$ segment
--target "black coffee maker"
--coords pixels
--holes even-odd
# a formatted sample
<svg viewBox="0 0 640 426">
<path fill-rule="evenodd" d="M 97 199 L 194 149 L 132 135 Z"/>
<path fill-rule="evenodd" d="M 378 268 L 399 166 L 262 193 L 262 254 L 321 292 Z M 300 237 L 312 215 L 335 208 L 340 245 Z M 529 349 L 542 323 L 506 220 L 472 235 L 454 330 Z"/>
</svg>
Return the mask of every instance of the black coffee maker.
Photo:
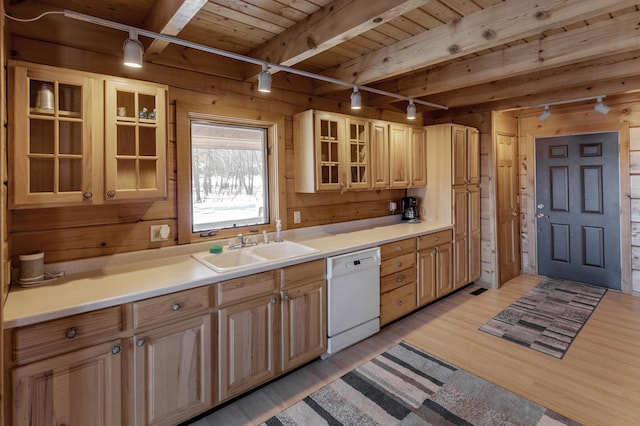
<svg viewBox="0 0 640 426">
<path fill-rule="evenodd" d="M 414 197 L 403 197 L 402 200 L 402 219 L 401 217 L 402 222 L 419 222 L 418 217 L 418 212 L 417 199 Z"/>
</svg>

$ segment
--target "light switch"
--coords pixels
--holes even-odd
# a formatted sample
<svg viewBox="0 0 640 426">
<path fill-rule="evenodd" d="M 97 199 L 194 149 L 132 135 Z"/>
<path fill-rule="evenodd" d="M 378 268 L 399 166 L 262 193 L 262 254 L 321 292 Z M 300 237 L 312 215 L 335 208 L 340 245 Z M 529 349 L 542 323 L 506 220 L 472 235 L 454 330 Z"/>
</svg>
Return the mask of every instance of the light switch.
<svg viewBox="0 0 640 426">
<path fill-rule="evenodd" d="M 301 216 L 300 211 L 295 211 L 293 212 L 294 224 L 298 224 L 301 223 Z"/>
</svg>

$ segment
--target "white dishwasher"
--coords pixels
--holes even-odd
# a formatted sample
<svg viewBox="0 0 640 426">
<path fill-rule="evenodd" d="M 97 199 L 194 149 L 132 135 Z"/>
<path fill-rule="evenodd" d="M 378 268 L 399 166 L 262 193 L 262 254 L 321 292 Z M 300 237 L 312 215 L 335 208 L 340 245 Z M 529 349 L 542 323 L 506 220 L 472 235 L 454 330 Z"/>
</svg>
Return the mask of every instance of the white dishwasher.
<svg viewBox="0 0 640 426">
<path fill-rule="evenodd" d="M 327 258 L 327 286 L 328 302 L 327 306 L 328 336 L 327 350 L 322 359 L 372 335 L 379 331 L 380 299 L 380 248 L 374 248 Z"/>
</svg>

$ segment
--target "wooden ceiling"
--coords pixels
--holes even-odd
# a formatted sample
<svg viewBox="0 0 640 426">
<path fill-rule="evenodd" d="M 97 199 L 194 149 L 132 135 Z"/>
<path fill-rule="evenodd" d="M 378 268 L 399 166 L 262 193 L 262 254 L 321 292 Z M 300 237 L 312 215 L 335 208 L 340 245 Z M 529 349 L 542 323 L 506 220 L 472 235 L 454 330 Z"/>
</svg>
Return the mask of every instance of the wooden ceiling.
<svg viewBox="0 0 640 426">
<path fill-rule="evenodd" d="M 53 0 L 9 0 L 7 14 L 25 19 L 45 11 L 67 9 L 160 33 L 164 33 L 197 43 L 323 75 L 343 81 L 388 91 L 457 109 L 488 108 L 503 109 L 524 107 L 586 96 L 611 95 L 640 89 L 640 9 L 637 1 L 590 0 L 304 0 Z M 122 55 L 123 32 L 55 15 L 41 18 L 39 25 L 8 22 L 11 33 L 21 36 L 113 55 Z M 144 40 L 145 61 L 242 80 L 255 80 L 259 66 L 153 40 Z M 319 96 L 349 96 L 347 87 L 314 80 L 300 89 Z M 401 110 L 407 103 L 364 91 L 362 104 L 386 109 Z M 286 79 L 285 72 L 274 74 L 274 89 Z"/>
</svg>

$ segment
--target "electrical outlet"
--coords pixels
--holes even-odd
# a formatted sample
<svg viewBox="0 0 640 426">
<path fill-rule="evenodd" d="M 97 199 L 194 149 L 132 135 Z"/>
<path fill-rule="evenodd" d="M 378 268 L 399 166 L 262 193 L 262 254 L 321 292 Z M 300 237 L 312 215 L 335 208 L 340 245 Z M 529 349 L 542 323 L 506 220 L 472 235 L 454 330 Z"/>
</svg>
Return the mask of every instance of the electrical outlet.
<svg viewBox="0 0 640 426">
<path fill-rule="evenodd" d="M 392 201 L 390 201 L 389 204 L 389 211 L 393 213 L 396 210 L 397 206 L 396 202 Z"/>
<path fill-rule="evenodd" d="M 152 225 L 150 228 L 150 242 L 156 242 L 167 241 L 170 233 L 170 227 L 167 225 Z"/>
<path fill-rule="evenodd" d="M 294 224 L 298 224 L 301 223 L 301 218 L 300 211 L 295 211 L 293 212 Z"/>
</svg>

